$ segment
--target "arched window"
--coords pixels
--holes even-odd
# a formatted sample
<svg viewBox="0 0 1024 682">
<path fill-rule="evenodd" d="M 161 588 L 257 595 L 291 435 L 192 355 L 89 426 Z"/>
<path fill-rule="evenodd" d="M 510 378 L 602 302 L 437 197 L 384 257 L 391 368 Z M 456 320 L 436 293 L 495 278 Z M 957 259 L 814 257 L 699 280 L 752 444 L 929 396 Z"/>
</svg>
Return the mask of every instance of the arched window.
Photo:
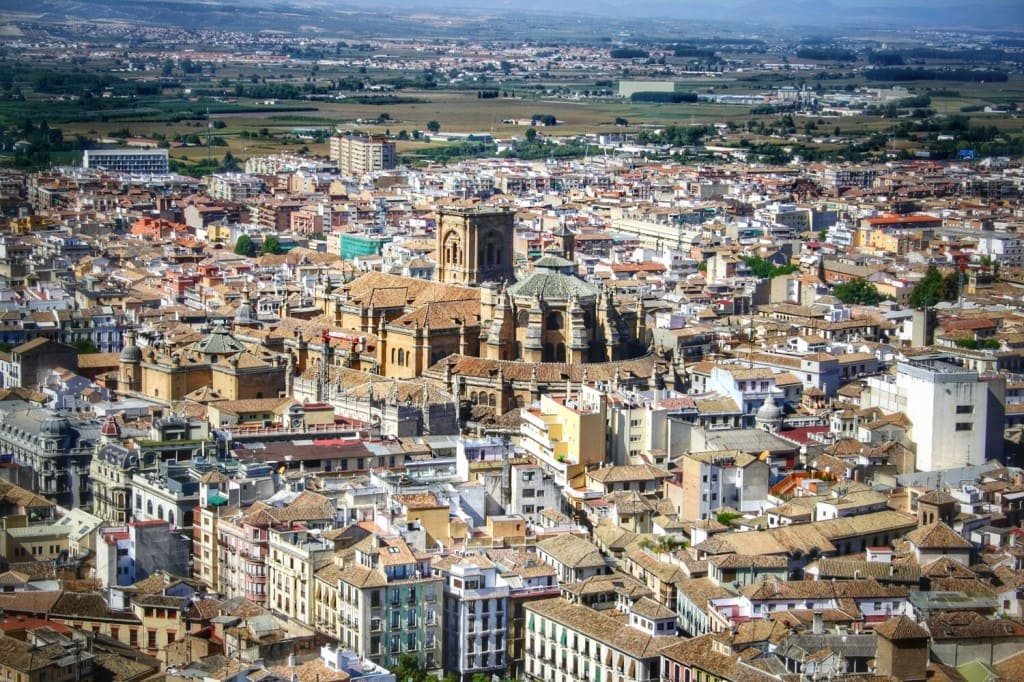
<svg viewBox="0 0 1024 682">
<path fill-rule="evenodd" d="M 564 343 L 560 343 L 556 345 L 555 354 L 555 362 L 566 362 L 566 348 Z"/>
<path fill-rule="evenodd" d="M 400 349 L 399 348 L 397 358 L 398 356 L 398 364 L 404 366 L 405 364 L 405 353 L 404 349 Z"/>
<path fill-rule="evenodd" d="M 516 408 L 523 408 L 525 405 L 525 401 L 523 397 L 524 396 L 518 395 L 515 398 L 515 402 Z"/>
<path fill-rule="evenodd" d="M 146 508 L 147 514 L 147 515 L 152 516 L 153 514 L 153 505 L 152 500 L 147 500 Z"/>
<path fill-rule="evenodd" d="M 543 344 L 542 357 L 542 362 L 554 362 L 554 348 L 553 344 L 549 343 Z"/>
<path fill-rule="evenodd" d="M 396 362 L 397 354 L 397 349 L 392 348 L 391 353 L 391 362 L 394 363 Z"/>
<path fill-rule="evenodd" d="M 547 326 L 548 330 L 555 331 L 561 330 L 563 327 L 563 314 L 559 311 L 553 311 L 549 313 L 547 320 Z"/>
<path fill-rule="evenodd" d="M 157 508 L 157 513 L 156 515 L 158 519 L 163 519 L 164 517 L 164 510 L 162 505 L 158 505 Z"/>
<path fill-rule="evenodd" d="M 496 407 L 497 403 L 496 395 L 492 393 L 489 397 L 489 405 L 492 407 Z"/>
<path fill-rule="evenodd" d="M 168 514 L 167 519 L 169 523 L 173 526 L 175 523 L 175 515 L 174 510 L 168 510 Z"/>
<path fill-rule="evenodd" d="M 524 327 L 528 326 L 529 322 L 529 312 L 525 309 L 521 309 L 517 315 L 517 319 L 516 323 L 517 327 Z"/>
<path fill-rule="evenodd" d="M 475 405 L 478 404 L 478 393 L 474 391 L 470 395 L 470 399 L 471 403 Z"/>
<path fill-rule="evenodd" d="M 485 265 L 490 266 L 495 263 L 494 259 L 495 255 L 495 248 L 493 242 L 488 242 L 485 247 L 485 251 L 483 260 Z"/>
</svg>

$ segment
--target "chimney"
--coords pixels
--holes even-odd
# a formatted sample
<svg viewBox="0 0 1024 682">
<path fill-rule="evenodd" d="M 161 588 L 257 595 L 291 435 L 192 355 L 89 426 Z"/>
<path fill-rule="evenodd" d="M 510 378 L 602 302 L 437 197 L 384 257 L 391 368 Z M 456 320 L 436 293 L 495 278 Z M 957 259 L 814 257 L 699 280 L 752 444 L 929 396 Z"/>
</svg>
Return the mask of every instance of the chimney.
<svg viewBox="0 0 1024 682">
<path fill-rule="evenodd" d="M 819 635 L 824 633 L 823 613 L 820 609 L 816 609 L 813 611 L 812 630 L 812 634 Z"/>
</svg>

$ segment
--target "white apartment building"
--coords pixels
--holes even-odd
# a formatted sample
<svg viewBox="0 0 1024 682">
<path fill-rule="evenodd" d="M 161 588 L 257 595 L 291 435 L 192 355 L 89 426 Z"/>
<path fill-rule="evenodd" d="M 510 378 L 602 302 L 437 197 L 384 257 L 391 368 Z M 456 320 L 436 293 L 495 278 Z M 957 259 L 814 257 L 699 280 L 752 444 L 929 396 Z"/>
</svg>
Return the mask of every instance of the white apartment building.
<svg viewBox="0 0 1024 682">
<path fill-rule="evenodd" d="M 83 155 L 83 168 L 135 174 L 169 174 L 169 164 L 168 151 L 164 149 L 108 149 L 106 150 L 84 150 Z"/>
<path fill-rule="evenodd" d="M 515 464 L 510 467 L 510 501 L 506 508 L 506 514 L 523 516 L 532 523 L 536 523 L 541 512 L 546 509 L 561 510 L 562 502 L 560 487 L 555 484 L 553 476 L 545 471 L 542 466 L 531 464 Z"/>
<path fill-rule="evenodd" d="M 509 587 L 501 582 L 496 568 L 490 560 L 479 555 L 456 562 L 441 573 L 445 578 L 443 628 L 444 638 L 444 670 L 463 682 L 468 682 L 475 674 L 503 674 L 507 665 L 507 625 L 509 616 L 508 605 Z"/>
<path fill-rule="evenodd" d="M 263 180 L 258 176 L 239 173 L 218 173 L 207 177 L 207 192 L 211 198 L 236 202 L 244 202 L 259 196 L 266 191 L 266 186 Z"/>
<path fill-rule="evenodd" d="M 980 377 L 977 371 L 964 369 L 946 356 L 924 356 L 898 363 L 896 375 L 868 378 L 868 390 L 861 395 L 862 407 L 879 407 L 888 412 L 904 412 L 912 423 L 911 435 L 917 445 L 916 469 L 920 471 L 936 471 L 980 464 L 1002 455 L 1003 414 L 1005 410 L 1005 381 L 996 377 Z"/>
<path fill-rule="evenodd" d="M 683 519 L 708 519 L 713 510 L 729 507 L 746 512 L 757 512 L 766 502 L 769 492 L 769 466 L 767 462 L 744 452 L 734 451 L 715 451 L 711 452 L 686 452 L 679 462 L 679 477 L 677 483 L 666 487 L 666 498 L 673 502 Z"/>
<path fill-rule="evenodd" d="M 990 234 L 978 237 L 976 253 L 980 256 L 987 257 L 1005 267 L 1019 267 L 1024 266 L 1024 240 L 1014 235 L 1004 234 Z"/>
</svg>

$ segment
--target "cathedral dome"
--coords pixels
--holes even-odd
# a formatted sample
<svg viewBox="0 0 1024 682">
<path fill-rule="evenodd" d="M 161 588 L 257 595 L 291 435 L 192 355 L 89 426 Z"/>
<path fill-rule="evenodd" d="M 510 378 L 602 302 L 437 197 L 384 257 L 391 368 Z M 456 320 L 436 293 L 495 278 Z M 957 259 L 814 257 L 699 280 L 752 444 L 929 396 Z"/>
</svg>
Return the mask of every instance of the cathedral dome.
<svg viewBox="0 0 1024 682">
<path fill-rule="evenodd" d="M 40 435 L 46 438 L 63 438 L 69 435 L 71 431 L 70 423 L 66 418 L 55 416 L 50 416 L 43 420 L 40 427 Z"/>
<path fill-rule="evenodd" d="M 119 358 L 120 362 L 129 363 L 137 363 L 142 361 L 142 352 L 139 346 L 135 345 L 133 342 L 124 346 Z"/>
<path fill-rule="evenodd" d="M 580 299 L 596 298 L 600 293 L 597 287 L 571 273 L 576 268 L 572 262 L 560 256 L 546 253 L 534 263 L 534 271 L 508 288 L 512 297 L 521 298 L 537 296 L 546 302 L 566 301 L 574 295 Z"/>
</svg>

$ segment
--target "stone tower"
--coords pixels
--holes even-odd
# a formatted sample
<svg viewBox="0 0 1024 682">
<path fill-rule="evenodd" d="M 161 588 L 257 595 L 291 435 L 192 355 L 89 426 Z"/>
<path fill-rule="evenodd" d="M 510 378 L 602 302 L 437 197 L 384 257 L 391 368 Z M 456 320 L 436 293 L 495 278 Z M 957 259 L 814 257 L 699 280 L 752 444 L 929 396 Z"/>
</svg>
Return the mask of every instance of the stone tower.
<svg viewBox="0 0 1024 682">
<path fill-rule="evenodd" d="M 437 242 L 438 263 L 437 278 L 440 282 L 464 285 L 478 285 L 487 281 L 499 282 L 512 280 L 514 275 L 514 213 L 511 209 L 451 207 L 438 209 Z"/>
</svg>

